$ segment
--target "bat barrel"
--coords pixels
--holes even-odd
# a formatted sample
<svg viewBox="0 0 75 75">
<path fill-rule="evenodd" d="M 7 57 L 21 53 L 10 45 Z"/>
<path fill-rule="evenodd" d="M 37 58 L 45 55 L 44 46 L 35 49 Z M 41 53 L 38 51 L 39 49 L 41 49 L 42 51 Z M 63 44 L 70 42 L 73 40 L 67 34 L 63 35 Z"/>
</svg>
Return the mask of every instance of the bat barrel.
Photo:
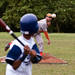
<svg viewBox="0 0 75 75">
<path fill-rule="evenodd" d="M 13 32 L 4 22 L 4 20 L 3 22 L 0 18 L 0 25 L 4 30 L 10 34 L 16 39 L 24 46 L 25 46 L 16 36 Z"/>
<path fill-rule="evenodd" d="M 11 30 L 0 18 L 0 25 L 5 31 L 10 32 Z"/>
</svg>

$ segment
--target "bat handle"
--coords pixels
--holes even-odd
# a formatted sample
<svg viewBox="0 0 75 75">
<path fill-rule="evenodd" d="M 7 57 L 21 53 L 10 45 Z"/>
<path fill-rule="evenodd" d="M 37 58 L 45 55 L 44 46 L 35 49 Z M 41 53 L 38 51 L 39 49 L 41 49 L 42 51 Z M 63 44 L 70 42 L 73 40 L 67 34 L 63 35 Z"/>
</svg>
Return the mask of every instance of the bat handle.
<svg viewBox="0 0 75 75">
<path fill-rule="evenodd" d="M 26 46 L 14 35 L 16 34 L 12 33 L 10 34 L 16 39 L 24 46 Z"/>
</svg>

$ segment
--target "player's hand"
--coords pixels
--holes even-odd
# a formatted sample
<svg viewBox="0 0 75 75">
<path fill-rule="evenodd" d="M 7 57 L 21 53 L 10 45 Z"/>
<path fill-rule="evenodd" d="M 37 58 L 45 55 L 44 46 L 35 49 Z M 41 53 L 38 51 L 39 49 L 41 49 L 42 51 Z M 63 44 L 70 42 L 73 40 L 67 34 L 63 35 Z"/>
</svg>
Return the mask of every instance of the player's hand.
<svg viewBox="0 0 75 75">
<path fill-rule="evenodd" d="M 49 39 L 47 44 L 49 45 L 51 43 Z"/>
<path fill-rule="evenodd" d="M 35 57 L 37 54 L 35 50 L 31 50 L 29 53 L 31 57 Z"/>
<path fill-rule="evenodd" d="M 29 54 L 30 50 L 30 49 L 26 44 L 24 47 L 24 52 L 27 56 Z"/>
</svg>

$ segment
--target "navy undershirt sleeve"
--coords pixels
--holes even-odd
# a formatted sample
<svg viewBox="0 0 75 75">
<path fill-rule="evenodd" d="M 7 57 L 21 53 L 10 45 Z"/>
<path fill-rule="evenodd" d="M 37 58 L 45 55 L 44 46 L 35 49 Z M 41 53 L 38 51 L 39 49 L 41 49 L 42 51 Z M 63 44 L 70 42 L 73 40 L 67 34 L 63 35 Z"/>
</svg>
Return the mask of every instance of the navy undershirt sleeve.
<svg viewBox="0 0 75 75">
<path fill-rule="evenodd" d="M 40 54 L 39 50 L 36 44 L 34 44 L 32 48 L 33 49 L 38 53 Z"/>
<path fill-rule="evenodd" d="M 14 45 L 8 53 L 6 59 L 7 60 L 13 60 L 13 61 L 17 60 L 21 53 L 21 50 L 18 46 Z"/>
</svg>

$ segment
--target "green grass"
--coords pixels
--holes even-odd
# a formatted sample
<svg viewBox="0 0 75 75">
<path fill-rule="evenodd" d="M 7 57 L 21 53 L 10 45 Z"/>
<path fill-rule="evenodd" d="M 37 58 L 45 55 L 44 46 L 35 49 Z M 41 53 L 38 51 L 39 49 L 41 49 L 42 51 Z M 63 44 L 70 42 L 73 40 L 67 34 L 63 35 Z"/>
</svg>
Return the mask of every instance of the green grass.
<svg viewBox="0 0 75 75">
<path fill-rule="evenodd" d="M 44 34 L 42 34 L 42 36 L 44 43 L 44 53 L 48 53 L 58 58 L 65 60 L 67 63 L 68 61 L 68 65 L 64 65 L 60 64 L 56 65 L 44 64 L 32 64 L 33 67 L 32 72 L 33 75 L 75 75 L 75 33 L 53 33 L 49 34 L 49 35 L 51 42 L 51 44 L 49 45 L 47 44 L 48 40 L 46 39 Z M 8 41 L 9 42 L 13 40 L 15 39 L 7 33 L 5 32 L 0 32 L 0 57 L 3 56 L 5 56 L 6 55 L 8 51 L 4 51 L 4 48 Z M 5 75 L 5 72 L 6 64 L 4 64 L 0 63 L 0 75 Z M 21 35 L 21 33 L 15 32 L 16 35 L 19 36 Z"/>
</svg>

